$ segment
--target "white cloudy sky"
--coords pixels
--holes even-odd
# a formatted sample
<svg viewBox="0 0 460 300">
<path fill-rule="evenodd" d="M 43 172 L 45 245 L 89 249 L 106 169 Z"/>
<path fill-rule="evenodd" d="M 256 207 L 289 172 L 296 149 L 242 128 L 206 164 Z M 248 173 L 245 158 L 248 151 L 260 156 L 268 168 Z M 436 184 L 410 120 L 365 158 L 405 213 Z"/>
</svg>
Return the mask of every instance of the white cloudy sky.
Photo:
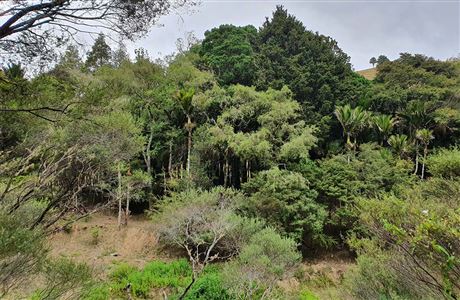
<svg viewBox="0 0 460 300">
<path fill-rule="evenodd" d="M 342 0 L 321 0 L 272 1 L 254 0 L 250 1 L 210 0 L 203 0 L 199 6 L 195 7 L 193 12 L 184 13 L 183 11 L 160 18 L 161 27 L 154 27 L 146 37 L 128 46 L 131 52 L 138 47 L 146 48 L 151 56 L 159 57 L 175 51 L 177 39 L 185 36 L 187 32 L 193 31 L 198 38 L 203 38 L 205 31 L 222 24 L 248 25 L 261 26 L 266 17 L 270 16 L 276 5 L 281 4 L 292 14 L 302 21 L 307 28 L 332 37 L 337 40 L 341 48 L 351 56 L 351 62 L 357 70 L 370 67 L 368 62 L 370 57 L 385 54 L 391 59 L 397 58 L 400 52 L 422 53 L 440 59 L 456 56 L 460 53 L 460 0 L 385 0 L 354 1 Z"/>
</svg>

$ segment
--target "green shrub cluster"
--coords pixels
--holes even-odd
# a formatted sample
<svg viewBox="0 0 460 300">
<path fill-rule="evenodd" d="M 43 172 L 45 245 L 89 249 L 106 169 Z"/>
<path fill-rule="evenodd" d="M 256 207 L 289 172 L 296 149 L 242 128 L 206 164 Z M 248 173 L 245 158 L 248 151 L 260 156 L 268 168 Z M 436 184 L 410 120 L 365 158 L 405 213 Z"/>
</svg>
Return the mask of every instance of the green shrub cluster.
<svg viewBox="0 0 460 300">
<path fill-rule="evenodd" d="M 349 243 L 358 252 L 357 269 L 350 275 L 351 289 L 355 295 L 361 299 L 368 299 L 382 295 L 390 299 L 397 297 L 413 299 L 421 298 L 438 299 L 442 298 L 451 299 L 457 298 L 460 292 L 460 212 L 458 204 L 460 183 L 458 179 L 450 180 L 439 178 L 433 178 L 416 184 L 412 188 L 408 188 L 398 196 L 387 194 L 377 198 L 367 199 L 361 199 L 358 204 L 360 212 L 360 221 L 365 227 L 367 231 L 367 236 L 356 236 L 350 239 Z"/>
<path fill-rule="evenodd" d="M 189 283 L 191 279 L 192 271 L 189 263 L 183 259 L 168 262 L 155 261 L 148 263 L 144 268 L 139 269 L 124 263 L 116 266 L 109 277 L 109 281 L 95 285 L 91 289 L 83 298 L 86 300 L 100 300 L 119 297 L 126 297 L 128 294 L 127 288 L 129 283 L 130 289 L 130 295 L 141 298 L 148 299 L 157 291 L 164 290 L 169 293 L 168 299 L 177 299 L 183 290 Z M 208 299 L 230 299 L 225 289 L 223 288 L 221 274 L 218 267 L 211 266 L 206 269 L 187 294 L 184 299 L 199 299 L 203 300 Z"/>
<path fill-rule="evenodd" d="M 426 163 L 429 171 L 433 176 L 446 178 L 448 179 L 452 179 L 460 176 L 460 148 L 447 149 L 443 148 L 438 151 L 434 154 L 428 156 Z"/>
</svg>

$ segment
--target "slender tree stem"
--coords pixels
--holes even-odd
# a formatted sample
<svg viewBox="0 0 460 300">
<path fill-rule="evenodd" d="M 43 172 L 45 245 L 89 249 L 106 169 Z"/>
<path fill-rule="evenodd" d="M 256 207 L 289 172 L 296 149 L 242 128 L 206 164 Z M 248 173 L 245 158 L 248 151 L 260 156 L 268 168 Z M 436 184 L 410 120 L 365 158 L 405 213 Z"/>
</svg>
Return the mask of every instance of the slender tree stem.
<svg viewBox="0 0 460 300">
<path fill-rule="evenodd" d="M 122 228 L 121 227 L 122 213 L 122 183 L 121 166 L 121 162 L 119 162 L 118 165 L 118 190 L 117 194 L 118 200 L 118 229 Z"/>
</svg>

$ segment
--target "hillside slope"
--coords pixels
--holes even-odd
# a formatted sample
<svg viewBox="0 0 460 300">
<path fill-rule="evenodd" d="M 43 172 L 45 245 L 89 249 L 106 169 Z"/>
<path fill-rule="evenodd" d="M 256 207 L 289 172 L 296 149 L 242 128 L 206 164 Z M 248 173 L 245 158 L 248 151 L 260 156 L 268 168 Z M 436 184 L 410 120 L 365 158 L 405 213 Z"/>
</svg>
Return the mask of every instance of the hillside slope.
<svg viewBox="0 0 460 300">
<path fill-rule="evenodd" d="M 369 80 L 373 80 L 376 77 L 377 73 L 377 69 L 375 68 L 370 68 L 368 69 L 357 71 L 356 72 L 364 77 Z"/>
</svg>

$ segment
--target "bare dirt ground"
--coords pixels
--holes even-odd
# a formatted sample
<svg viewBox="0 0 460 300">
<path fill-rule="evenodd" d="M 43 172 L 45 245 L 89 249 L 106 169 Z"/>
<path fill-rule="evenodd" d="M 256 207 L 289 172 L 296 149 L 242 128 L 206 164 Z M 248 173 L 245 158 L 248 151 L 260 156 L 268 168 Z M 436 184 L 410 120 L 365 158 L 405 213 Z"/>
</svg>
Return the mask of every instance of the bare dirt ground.
<svg viewBox="0 0 460 300">
<path fill-rule="evenodd" d="M 141 215 L 131 217 L 127 225 L 118 230 L 116 216 L 105 214 L 97 214 L 88 219 L 76 222 L 68 232 L 61 231 L 52 235 L 49 239 L 49 243 L 51 250 L 51 255 L 55 257 L 67 257 L 79 262 L 84 262 L 93 268 L 94 274 L 101 279 L 105 279 L 115 265 L 122 262 L 141 268 L 151 260 L 169 260 L 177 257 L 177 253 L 166 254 L 159 249 L 153 223 L 148 217 Z M 287 291 L 302 290 L 306 287 L 320 299 L 349 299 L 346 295 L 342 294 L 340 286 L 345 272 L 354 265 L 354 259 L 345 251 L 324 254 L 312 259 L 303 262 L 300 271 L 291 278 L 279 283 L 280 287 Z"/>
<path fill-rule="evenodd" d="M 118 230 L 116 216 L 104 214 L 96 214 L 85 220 L 81 220 L 75 223 L 69 232 L 62 231 L 54 234 L 49 238 L 49 243 L 51 250 L 51 255 L 55 257 L 67 257 L 79 262 L 84 262 L 93 268 L 96 273 L 101 276 L 105 275 L 110 271 L 110 267 L 118 262 L 124 262 L 135 266 L 142 267 L 148 262 L 159 258 L 157 243 L 152 222 L 146 216 L 131 216 L 127 226 L 123 226 Z"/>
</svg>

